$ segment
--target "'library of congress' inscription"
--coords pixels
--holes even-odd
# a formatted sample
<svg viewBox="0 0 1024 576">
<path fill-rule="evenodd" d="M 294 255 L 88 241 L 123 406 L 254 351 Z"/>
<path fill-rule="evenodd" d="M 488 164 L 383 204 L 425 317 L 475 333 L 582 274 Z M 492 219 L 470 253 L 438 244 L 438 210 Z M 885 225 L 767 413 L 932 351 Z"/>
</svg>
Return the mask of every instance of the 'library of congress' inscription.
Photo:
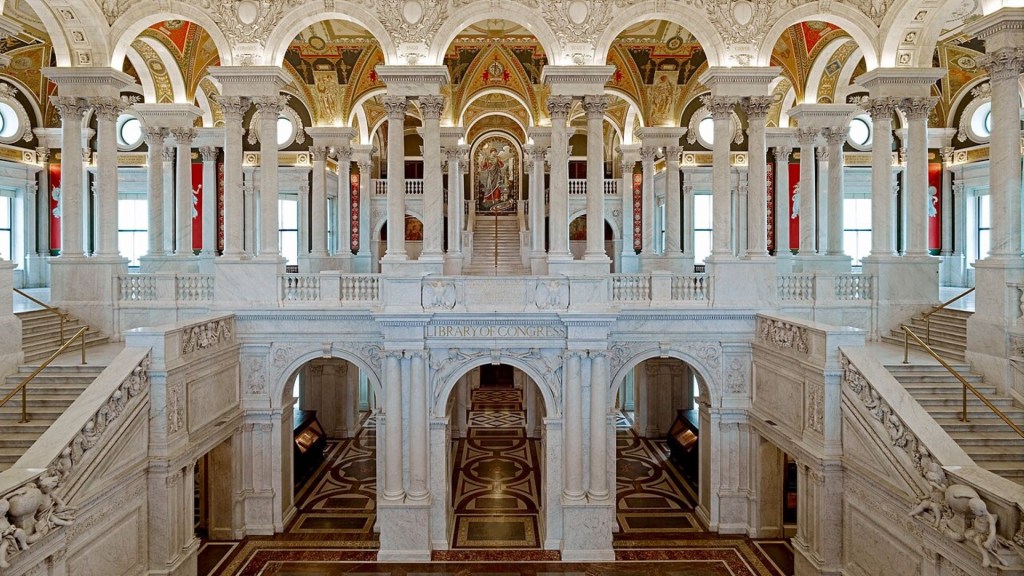
<svg viewBox="0 0 1024 576">
<path fill-rule="evenodd" d="M 448 338 L 564 338 L 566 334 L 564 328 L 559 326 L 530 325 L 526 326 L 502 325 L 479 326 L 438 325 L 440 326 L 428 326 L 427 337 Z"/>
</svg>

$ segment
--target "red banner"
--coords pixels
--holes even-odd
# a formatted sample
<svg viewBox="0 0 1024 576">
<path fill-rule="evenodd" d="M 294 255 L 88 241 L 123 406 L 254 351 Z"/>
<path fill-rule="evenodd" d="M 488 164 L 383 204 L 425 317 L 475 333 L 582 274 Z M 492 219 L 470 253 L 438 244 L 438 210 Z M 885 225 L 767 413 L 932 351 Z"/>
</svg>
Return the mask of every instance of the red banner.
<svg viewBox="0 0 1024 576">
<path fill-rule="evenodd" d="M 767 196 L 766 217 L 767 225 L 766 229 L 767 239 L 767 249 L 769 253 L 774 253 L 775 249 L 775 232 L 774 228 L 775 214 L 774 204 L 775 192 L 774 163 L 769 162 L 766 167 L 766 186 Z"/>
<path fill-rule="evenodd" d="M 350 251 L 353 253 L 358 253 L 360 248 L 360 211 L 359 174 L 350 174 L 350 193 Z M 339 209 L 344 209 L 344 207 L 339 207 Z"/>
<path fill-rule="evenodd" d="M 61 167 L 59 163 L 51 163 L 49 166 L 49 189 L 50 225 L 49 229 L 50 241 L 49 243 L 51 255 L 57 255 L 62 246 L 61 239 L 61 208 L 59 203 L 61 192 Z"/>
<path fill-rule="evenodd" d="M 938 255 L 941 249 L 942 193 L 942 163 L 929 163 L 928 168 L 928 231 L 928 246 L 934 255 Z"/>
<path fill-rule="evenodd" d="M 222 254 L 224 249 L 224 164 L 220 160 L 217 164 L 217 248 L 218 254 Z"/>
<path fill-rule="evenodd" d="M 800 234 L 799 204 L 800 200 L 799 194 L 800 190 L 799 186 L 800 180 L 800 162 L 793 162 L 789 164 L 789 226 L 790 250 L 799 250 Z"/>
<path fill-rule="evenodd" d="M 201 250 L 203 247 L 203 219 L 202 215 L 203 205 L 203 162 L 191 163 L 192 173 L 192 246 L 193 250 Z"/>
<path fill-rule="evenodd" d="M 642 174 L 633 173 L 632 177 L 633 199 L 633 248 L 636 253 L 641 253 L 643 246 L 642 186 L 643 180 Z"/>
</svg>

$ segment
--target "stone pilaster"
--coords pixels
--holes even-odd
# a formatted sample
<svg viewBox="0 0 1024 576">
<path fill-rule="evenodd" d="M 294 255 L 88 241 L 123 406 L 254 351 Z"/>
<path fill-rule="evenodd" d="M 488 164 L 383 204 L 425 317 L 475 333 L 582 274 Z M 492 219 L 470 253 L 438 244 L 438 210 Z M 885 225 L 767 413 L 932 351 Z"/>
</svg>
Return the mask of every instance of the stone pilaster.
<svg viewBox="0 0 1024 576">
<path fill-rule="evenodd" d="M 181 258 L 192 258 L 193 254 L 192 241 L 192 213 L 194 198 L 192 182 L 191 155 L 191 144 L 196 135 L 195 129 L 190 128 L 172 128 L 171 133 L 175 140 L 177 149 L 175 205 L 175 244 L 174 255 Z"/>
<path fill-rule="evenodd" d="M 851 258 L 845 254 L 843 242 L 844 224 L 843 216 L 844 200 L 844 164 L 843 147 L 848 137 L 848 127 L 827 127 L 822 129 L 821 134 L 826 143 L 826 149 L 828 157 L 827 191 L 828 197 L 828 217 L 827 235 L 825 251 L 828 262 L 829 269 L 839 273 L 849 273 Z"/>
<path fill-rule="evenodd" d="M 243 116 L 250 106 L 249 98 L 234 96 L 222 96 L 215 99 L 223 110 L 225 127 L 224 192 L 224 257 L 234 259 L 240 259 L 244 252 L 243 238 L 244 202 L 242 187 L 242 136 L 243 132 L 242 121 Z"/>
<path fill-rule="evenodd" d="M 909 126 L 906 169 L 907 219 L 908 230 L 906 234 L 907 240 L 905 251 L 906 256 L 920 258 L 928 255 L 928 223 L 927 216 L 929 204 L 928 185 L 928 140 L 927 127 L 928 117 L 938 99 L 931 97 L 906 98 L 900 105 L 907 118 Z"/>
<path fill-rule="evenodd" d="M 82 141 L 83 115 L 90 107 L 85 99 L 72 96 L 51 96 L 51 103 L 62 116 L 61 133 L 62 148 L 61 153 L 61 196 L 59 200 L 61 219 L 61 244 L 60 253 L 62 257 L 71 258 L 84 256 L 84 240 L 83 217 L 86 200 L 85 192 L 82 187 L 83 167 L 81 160 L 83 151 Z"/>
<path fill-rule="evenodd" d="M 790 188 L 789 177 L 789 164 L 792 148 L 787 145 L 780 145 L 775 147 L 775 252 L 777 267 L 780 273 L 789 273 L 792 269 L 792 254 L 790 246 L 790 227 L 791 221 L 789 192 Z"/>
<path fill-rule="evenodd" d="M 200 152 L 203 162 L 203 170 L 202 217 L 202 256 L 208 259 L 217 256 L 217 228 L 218 224 L 217 215 L 217 161 L 220 149 L 216 146 L 202 146 Z"/>
<path fill-rule="evenodd" d="M 797 137 L 800 147 L 799 229 L 799 260 L 816 255 L 816 215 L 815 164 L 815 143 L 819 132 L 813 128 L 802 128 L 798 130 Z"/>
<path fill-rule="evenodd" d="M 620 261 L 617 271 L 625 273 L 634 273 L 639 272 L 639 263 L 634 245 L 634 237 L 635 231 L 640 223 L 638 216 L 643 216 L 635 212 L 633 185 L 633 174 L 636 163 L 639 157 L 639 145 L 620 145 L 620 190 L 622 221 L 621 219 L 622 241 Z"/>
<path fill-rule="evenodd" d="M 148 217 L 148 246 L 147 256 L 156 256 L 161 257 L 165 254 L 164 249 L 163 178 L 163 153 L 167 130 L 159 127 L 145 127 L 144 136 L 148 148 L 147 157 Z M 142 265 L 145 269 L 145 258 Z"/>
<path fill-rule="evenodd" d="M 656 146 L 644 144 L 639 151 L 642 172 L 641 217 L 642 234 L 641 265 L 646 272 L 651 266 L 650 262 L 655 256 L 654 238 L 655 234 L 654 217 L 656 206 L 656 199 L 654 191 L 654 162 L 658 151 Z"/>
</svg>

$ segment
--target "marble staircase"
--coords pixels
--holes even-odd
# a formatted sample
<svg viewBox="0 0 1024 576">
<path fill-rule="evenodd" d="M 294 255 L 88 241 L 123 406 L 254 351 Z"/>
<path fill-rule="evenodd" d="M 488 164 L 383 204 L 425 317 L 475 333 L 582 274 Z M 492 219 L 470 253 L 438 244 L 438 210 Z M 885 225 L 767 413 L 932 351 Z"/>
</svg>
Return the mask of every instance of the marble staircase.
<svg viewBox="0 0 1024 576">
<path fill-rule="evenodd" d="M 479 213 L 474 222 L 473 247 L 470 262 L 463 267 L 463 275 L 494 275 L 498 276 L 515 275 L 529 275 L 530 271 L 523 266 L 520 248 L 520 233 L 518 219 L 515 215 L 496 217 Z"/>
<path fill-rule="evenodd" d="M 20 457 L 80 395 L 106 367 L 123 345 L 109 343 L 107 337 L 97 332 L 86 332 L 87 364 L 81 365 L 81 347 L 77 342 L 33 379 L 27 388 L 27 407 L 29 422 L 21 423 L 21 393 L 17 394 L 5 405 L 0 408 L 0 472 L 11 467 Z M 17 314 L 22 321 L 24 362 L 15 374 L 7 375 L 0 385 L 0 398 L 4 397 L 47 358 L 60 347 L 60 329 L 58 316 L 43 310 L 34 310 Z M 68 339 L 84 325 L 70 317 L 63 330 Z"/>
<path fill-rule="evenodd" d="M 922 315 L 916 315 L 905 324 L 920 338 L 928 342 L 930 347 L 945 360 L 963 362 L 965 357 L 967 334 L 967 321 L 973 313 L 966 310 L 946 308 L 934 313 L 930 318 L 930 338 L 926 337 L 929 333 L 925 320 L 920 319 Z M 880 340 L 903 347 L 904 343 L 904 332 L 900 329 L 892 329 L 889 335 L 883 335 Z M 909 343 L 912 349 L 923 350 L 912 338 Z"/>
</svg>

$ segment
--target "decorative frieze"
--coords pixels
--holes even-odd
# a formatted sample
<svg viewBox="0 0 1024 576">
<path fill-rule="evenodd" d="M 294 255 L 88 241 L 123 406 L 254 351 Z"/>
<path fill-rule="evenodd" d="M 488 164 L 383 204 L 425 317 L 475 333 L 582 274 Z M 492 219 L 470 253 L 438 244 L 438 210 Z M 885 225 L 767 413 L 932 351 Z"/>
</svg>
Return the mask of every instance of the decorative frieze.
<svg viewBox="0 0 1024 576">
<path fill-rule="evenodd" d="M 793 351 L 805 354 L 809 353 L 807 329 L 802 327 L 776 318 L 758 317 L 758 340 L 785 351 Z"/>
<path fill-rule="evenodd" d="M 182 357 L 197 351 L 213 348 L 220 344 L 232 342 L 234 337 L 234 321 L 232 317 L 218 320 L 200 323 L 185 328 L 182 335 L 182 344 L 181 351 Z"/>
</svg>

